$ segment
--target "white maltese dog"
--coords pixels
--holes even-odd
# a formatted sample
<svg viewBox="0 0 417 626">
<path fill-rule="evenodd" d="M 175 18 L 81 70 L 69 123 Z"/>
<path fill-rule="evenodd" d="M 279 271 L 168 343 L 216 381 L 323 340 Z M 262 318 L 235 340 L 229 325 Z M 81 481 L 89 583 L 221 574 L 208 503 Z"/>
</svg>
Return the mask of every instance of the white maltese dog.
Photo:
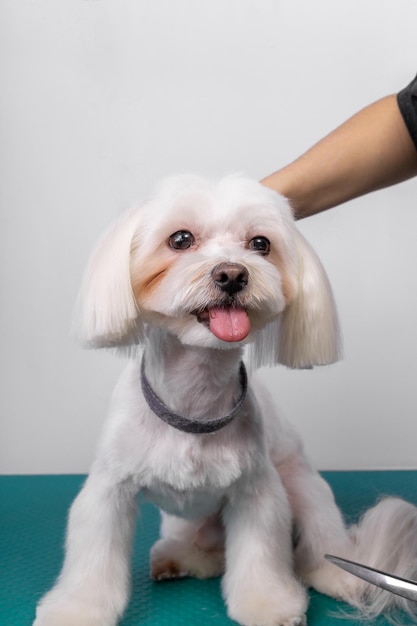
<svg viewBox="0 0 417 626">
<path fill-rule="evenodd" d="M 417 508 L 399 499 L 385 499 L 369 512 L 358 526 L 347 530 L 328 485 L 311 466 L 295 431 L 277 415 L 265 390 L 254 378 L 248 386 L 242 351 L 247 344 L 250 367 L 280 363 L 293 368 L 307 368 L 336 361 L 339 355 L 337 316 L 330 287 L 320 262 L 296 228 L 287 202 L 257 182 L 232 175 L 215 184 L 191 175 L 169 179 L 151 200 L 121 218 L 102 240 L 92 258 L 81 293 L 77 324 L 80 337 L 88 347 L 128 349 L 133 357 L 117 385 L 95 463 L 70 512 L 64 566 L 55 587 L 39 602 L 35 626 L 115 626 L 128 602 L 132 538 L 134 533 L 138 491 L 162 510 L 161 537 L 151 550 L 151 576 L 156 580 L 189 576 L 203 578 L 223 575 L 222 586 L 229 616 L 243 626 L 293 626 L 305 624 L 307 601 L 306 585 L 347 601 L 373 615 L 390 607 L 395 597 L 348 575 L 323 559 L 326 552 L 352 558 L 408 578 L 417 576 Z"/>
</svg>

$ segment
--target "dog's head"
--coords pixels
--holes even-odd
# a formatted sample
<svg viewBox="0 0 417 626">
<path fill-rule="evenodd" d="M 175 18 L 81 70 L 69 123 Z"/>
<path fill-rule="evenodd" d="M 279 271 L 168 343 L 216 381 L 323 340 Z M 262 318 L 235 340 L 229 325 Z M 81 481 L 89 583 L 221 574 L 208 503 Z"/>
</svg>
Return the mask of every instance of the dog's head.
<svg viewBox="0 0 417 626">
<path fill-rule="evenodd" d="M 170 179 L 160 188 L 153 199 L 122 217 L 102 240 L 92 258 L 79 300 L 78 331 L 82 342 L 92 347 L 122 347 L 141 342 L 144 335 L 143 324 L 162 326 L 172 332 L 185 344 L 214 348 L 226 348 L 251 343 L 256 364 L 280 363 L 299 368 L 332 362 L 338 359 L 338 324 L 332 293 L 325 273 L 314 252 L 296 229 L 289 206 L 285 200 L 259 183 L 236 176 L 228 177 L 215 184 L 197 177 L 183 176 Z"/>
</svg>

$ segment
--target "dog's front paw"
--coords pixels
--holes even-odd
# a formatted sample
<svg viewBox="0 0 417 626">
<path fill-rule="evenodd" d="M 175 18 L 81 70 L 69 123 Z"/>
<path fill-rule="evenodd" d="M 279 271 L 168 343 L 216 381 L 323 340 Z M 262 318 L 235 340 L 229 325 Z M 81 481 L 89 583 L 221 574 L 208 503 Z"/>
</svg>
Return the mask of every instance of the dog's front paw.
<svg viewBox="0 0 417 626">
<path fill-rule="evenodd" d="M 294 581 L 285 585 L 271 587 L 267 584 L 264 588 L 260 587 L 249 589 L 235 593 L 228 600 L 228 615 L 243 626 L 305 626 L 306 622 L 307 596 L 305 590 Z"/>
<path fill-rule="evenodd" d="M 71 608 L 56 608 L 52 609 L 41 609 L 37 611 L 36 617 L 33 626 L 115 626 L 116 622 L 114 620 L 110 621 L 104 621 L 99 617 L 92 615 L 87 615 L 82 611 L 75 610 Z"/>
<path fill-rule="evenodd" d="M 33 626 L 116 626 L 117 619 L 114 615 L 105 614 L 101 607 L 94 607 L 85 602 L 76 601 L 76 599 L 63 596 L 57 597 L 49 593 L 37 607 L 36 616 Z"/>
</svg>

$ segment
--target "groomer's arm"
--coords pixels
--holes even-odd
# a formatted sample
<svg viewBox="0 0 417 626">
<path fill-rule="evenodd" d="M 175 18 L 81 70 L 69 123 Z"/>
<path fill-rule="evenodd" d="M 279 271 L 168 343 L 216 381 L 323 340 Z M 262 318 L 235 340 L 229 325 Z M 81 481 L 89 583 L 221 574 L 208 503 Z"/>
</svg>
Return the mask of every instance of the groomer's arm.
<svg viewBox="0 0 417 626">
<path fill-rule="evenodd" d="M 287 197 L 290 201 L 297 218 L 305 217 L 322 211 L 372 191 L 395 184 L 417 175 L 417 152 L 400 112 L 395 95 L 390 95 L 372 104 L 360 111 L 332 132 L 295 161 L 287 166 L 262 180 L 261 182 Z"/>
</svg>

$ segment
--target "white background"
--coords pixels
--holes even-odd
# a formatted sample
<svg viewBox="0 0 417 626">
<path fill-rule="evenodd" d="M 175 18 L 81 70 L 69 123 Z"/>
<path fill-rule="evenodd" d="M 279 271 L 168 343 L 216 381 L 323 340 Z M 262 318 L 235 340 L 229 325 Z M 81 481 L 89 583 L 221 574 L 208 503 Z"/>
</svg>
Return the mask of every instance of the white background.
<svg viewBox="0 0 417 626">
<path fill-rule="evenodd" d="M 106 225 L 125 208 L 146 196 L 160 177 L 187 170 L 214 177 L 238 171 L 258 179 L 287 163 L 361 107 L 406 85 L 417 71 L 417 2 L 411 0 L 83 0 L 0 0 L 1 144 L 1 390 L 0 472 L 11 473 L 87 472 L 111 391 L 124 362 L 109 354 L 84 352 L 72 343 L 69 332 L 72 309 L 83 270 L 93 244 Z M 276 368 L 263 373 L 283 412 L 297 425 L 318 468 L 417 468 L 416 372 L 417 264 L 417 180 L 354 201 L 300 224 L 322 259 L 333 284 L 339 307 L 345 347 L 344 362 L 307 373 Z"/>
</svg>

